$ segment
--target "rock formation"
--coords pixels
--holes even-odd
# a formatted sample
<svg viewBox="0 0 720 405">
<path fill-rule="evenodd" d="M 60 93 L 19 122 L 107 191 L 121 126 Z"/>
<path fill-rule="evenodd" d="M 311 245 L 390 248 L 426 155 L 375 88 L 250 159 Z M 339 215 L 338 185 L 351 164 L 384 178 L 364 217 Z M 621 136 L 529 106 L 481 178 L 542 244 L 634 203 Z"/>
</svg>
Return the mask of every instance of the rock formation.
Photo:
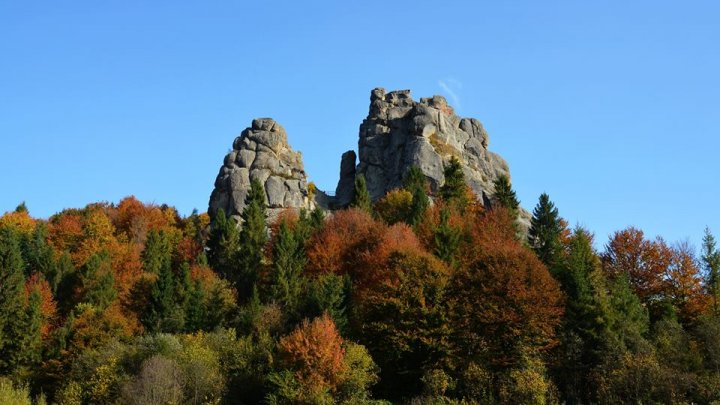
<svg viewBox="0 0 720 405">
<path fill-rule="evenodd" d="M 213 217 L 220 207 L 231 216 L 241 214 L 252 179 L 258 179 L 265 189 L 270 220 L 285 208 L 314 208 L 333 209 L 347 206 L 353 198 L 354 181 L 357 174 L 364 174 L 371 199 L 377 200 L 393 189 L 401 186 L 405 173 L 413 166 L 419 167 L 426 176 L 434 193 L 444 182 L 443 168 L 454 156 L 460 161 L 468 184 L 482 202 L 488 206 L 493 190 L 493 183 L 501 175 L 509 176 L 509 168 L 504 159 L 488 150 L 488 136 L 481 123 L 476 119 L 458 117 L 442 96 L 422 98 L 417 102 L 412 99 L 409 90 L 387 92 L 378 87 L 371 92 L 369 114 L 360 126 L 358 157 L 353 150 L 342 154 L 339 180 L 334 197 L 317 190 L 310 193 L 300 153 L 293 151 L 288 144 L 285 130 L 271 118 L 257 119 L 235 139 L 232 150 L 225 158 L 210 199 L 209 213 Z M 529 213 L 521 210 L 520 223 L 523 228 L 527 227 Z"/>
<path fill-rule="evenodd" d="M 301 154 L 292 150 L 287 141 L 287 134 L 282 126 L 270 118 L 254 119 L 251 127 L 244 130 L 234 141 L 232 151 L 227 154 L 215 182 L 215 188 L 210 196 L 209 213 L 212 217 L 222 208 L 228 215 L 237 216 L 243 211 L 251 180 L 258 179 L 265 189 L 269 217 L 273 217 L 286 208 L 314 208 L 314 201 L 308 189 L 307 177 L 304 171 Z"/>
<path fill-rule="evenodd" d="M 392 189 L 400 187 L 404 176 L 411 166 L 418 166 L 427 177 L 433 191 L 437 191 L 444 182 L 443 167 L 454 156 L 460 160 L 468 185 L 486 203 L 493 191 L 493 182 L 502 174 L 509 176 L 509 168 L 504 159 L 488 150 L 488 136 L 480 122 L 476 119 L 458 117 L 443 97 L 421 98 L 419 102 L 412 100 L 409 90 L 395 91 L 386 93 L 384 89 L 378 88 L 371 91 L 369 114 L 360 126 L 359 145 L 359 162 L 356 172 L 365 176 L 371 199 L 376 200 Z M 341 169 L 341 178 L 335 195 L 343 197 L 339 204 L 347 200 L 345 187 L 356 174 L 348 170 Z M 342 167 L 349 166 L 345 154 L 343 158 Z"/>
</svg>

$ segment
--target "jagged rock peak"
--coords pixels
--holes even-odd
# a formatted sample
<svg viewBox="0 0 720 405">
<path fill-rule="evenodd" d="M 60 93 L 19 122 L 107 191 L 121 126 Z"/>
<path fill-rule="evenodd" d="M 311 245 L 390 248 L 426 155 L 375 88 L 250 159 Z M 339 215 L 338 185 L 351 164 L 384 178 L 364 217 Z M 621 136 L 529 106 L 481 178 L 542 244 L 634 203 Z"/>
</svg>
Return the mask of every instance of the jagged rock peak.
<svg viewBox="0 0 720 405">
<path fill-rule="evenodd" d="M 209 214 L 213 216 L 222 208 L 228 215 L 237 216 L 241 213 L 245 205 L 245 199 L 249 191 L 251 181 L 257 179 L 264 187 L 269 217 L 274 217 L 285 208 L 314 208 L 314 203 L 308 190 L 306 174 L 304 170 L 301 153 L 295 151 L 289 146 L 285 129 L 271 118 L 259 118 L 252 121 L 251 127 L 245 129 L 233 142 L 233 149 L 226 156 L 215 182 L 215 187 L 210 197 Z"/>
<path fill-rule="evenodd" d="M 341 170 L 340 184 L 347 185 L 351 180 L 345 176 L 365 175 L 370 196 L 375 200 L 387 192 L 402 185 L 402 179 L 411 166 L 418 166 L 427 177 L 433 190 L 437 191 L 444 182 L 443 167 L 454 156 L 460 161 L 468 184 L 483 201 L 487 201 L 493 190 L 493 182 L 502 174 L 509 176 L 509 168 L 504 159 L 488 150 L 489 138 L 481 123 L 476 119 L 458 117 L 443 96 L 421 98 L 419 102 L 413 100 L 409 90 L 403 90 L 387 92 L 381 88 L 371 90 L 369 114 L 360 126 L 359 143 L 359 162 L 354 174 L 349 170 Z M 346 190 L 338 188 L 336 193 L 339 197 Z M 343 155 L 343 166 L 347 167 L 347 157 Z"/>
</svg>

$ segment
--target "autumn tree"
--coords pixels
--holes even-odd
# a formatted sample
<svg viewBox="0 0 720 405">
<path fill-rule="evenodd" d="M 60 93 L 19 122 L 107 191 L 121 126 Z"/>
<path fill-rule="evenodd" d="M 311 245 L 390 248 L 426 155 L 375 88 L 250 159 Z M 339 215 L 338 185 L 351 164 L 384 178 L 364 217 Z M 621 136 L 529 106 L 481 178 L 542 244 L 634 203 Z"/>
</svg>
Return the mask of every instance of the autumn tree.
<svg viewBox="0 0 720 405">
<path fill-rule="evenodd" d="M 707 303 L 700 270 L 697 265 L 692 249 L 687 242 L 679 243 L 672 248 L 672 257 L 665 276 L 666 287 L 664 292 L 665 298 L 676 310 L 681 321 L 686 325 L 693 324 L 704 311 Z"/>
<path fill-rule="evenodd" d="M 390 191 L 377 202 L 375 206 L 375 211 L 379 217 L 389 224 L 394 224 L 400 222 L 412 223 L 413 195 L 409 192 L 403 189 L 397 189 Z"/>
<path fill-rule="evenodd" d="M 552 269 L 555 264 L 559 261 L 562 247 L 560 239 L 563 226 L 557 209 L 546 193 L 544 193 L 539 197 L 539 201 L 534 210 L 528 235 L 528 243 L 545 265 Z"/>
<path fill-rule="evenodd" d="M 606 250 L 602 257 L 604 270 L 609 278 L 615 278 L 622 274 L 626 275 L 634 291 L 640 299 L 642 303 L 650 309 L 651 315 L 655 318 L 659 317 L 663 311 L 663 295 L 666 285 L 665 276 L 671 263 L 673 254 L 671 250 L 661 238 L 654 241 L 646 240 L 642 231 L 631 227 L 614 233 L 606 247 Z"/>
<path fill-rule="evenodd" d="M 478 233 L 463 255 L 463 264 L 453 275 L 451 282 L 452 299 L 451 324 L 455 331 L 454 339 L 460 353 L 470 353 L 463 361 L 473 361 L 499 368 L 519 365 L 524 356 L 543 353 L 557 344 L 555 333 L 563 312 L 561 290 L 546 268 L 533 253 L 522 246 L 515 240 L 511 220 L 504 210 L 491 210 L 473 226 Z"/>
<path fill-rule="evenodd" d="M 367 184 L 364 175 L 358 173 L 355 178 L 354 187 L 354 191 L 353 198 L 349 206 L 360 209 L 371 214 L 373 211 L 371 198 L 367 188 Z"/>
</svg>

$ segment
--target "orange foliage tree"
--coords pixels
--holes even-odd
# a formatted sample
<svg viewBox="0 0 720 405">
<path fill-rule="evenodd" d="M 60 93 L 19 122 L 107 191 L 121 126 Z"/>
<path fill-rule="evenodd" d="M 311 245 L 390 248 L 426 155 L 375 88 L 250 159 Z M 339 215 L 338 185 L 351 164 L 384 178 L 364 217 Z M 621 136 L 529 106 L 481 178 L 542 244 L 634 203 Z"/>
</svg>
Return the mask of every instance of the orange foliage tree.
<svg viewBox="0 0 720 405">
<path fill-rule="evenodd" d="M 330 272 L 342 275 L 349 274 L 360 291 L 385 276 L 382 270 L 390 254 L 395 251 L 414 251 L 418 252 L 423 250 L 419 241 L 410 228 L 404 224 L 396 224 L 392 226 L 386 226 L 383 222 L 373 219 L 371 215 L 359 209 L 351 209 L 338 212 L 325 222 L 325 226 L 311 238 L 307 251 L 309 271 L 317 273 Z"/>
<path fill-rule="evenodd" d="M 606 246 L 606 251 L 602 256 L 603 268 L 608 277 L 613 279 L 622 274 L 627 275 L 634 292 L 640 298 L 641 302 L 650 308 L 652 313 L 658 314 L 667 285 L 665 277 L 673 260 L 673 251 L 660 237 L 653 241 L 645 239 L 643 231 L 630 227 L 623 230 L 615 232 Z"/>
<path fill-rule="evenodd" d="M 295 373 L 295 377 L 304 385 L 333 391 L 338 384 L 343 370 L 344 362 L 343 339 L 338 332 L 333 321 L 328 315 L 324 315 L 310 322 L 305 320 L 302 325 L 288 335 L 281 338 L 278 344 L 279 355 L 281 364 Z"/>
<path fill-rule="evenodd" d="M 53 296 L 52 291 L 48 282 L 42 275 L 41 273 L 33 273 L 26 281 L 25 287 L 26 295 L 28 299 L 33 292 L 37 292 L 40 298 L 40 312 L 41 320 L 40 331 L 42 339 L 45 340 L 49 337 L 50 333 L 55 325 L 57 314 L 57 306 Z"/>
<path fill-rule="evenodd" d="M 533 252 L 522 246 L 514 237 L 515 233 L 511 218 L 506 210 L 496 209 L 473 220 L 473 240 L 463 250 L 461 266 L 454 273 L 450 288 L 452 292 L 450 316 L 454 328 L 457 355 L 463 358 L 500 367 L 516 365 L 526 356 L 543 352 L 553 347 L 557 342 L 555 331 L 563 313 L 563 298 L 559 285 Z"/>
</svg>

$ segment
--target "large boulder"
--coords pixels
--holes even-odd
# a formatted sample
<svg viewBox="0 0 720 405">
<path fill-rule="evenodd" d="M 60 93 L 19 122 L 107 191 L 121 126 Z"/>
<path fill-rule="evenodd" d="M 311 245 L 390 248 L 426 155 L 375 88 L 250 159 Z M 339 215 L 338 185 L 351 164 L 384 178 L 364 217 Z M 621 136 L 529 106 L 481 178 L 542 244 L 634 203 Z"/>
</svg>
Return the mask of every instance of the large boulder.
<svg viewBox="0 0 720 405">
<path fill-rule="evenodd" d="M 209 214 L 213 217 L 221 208 L 229 215 L 238 217 L 245 207 L 245 200 L 252 180 L 259 180 L 265 191 L 269 220 L 273 219 L 283 210 L 289 208 L 303 208 L 312 209 L 315 205 L 308 190 L 307 177 L 304 170 L 301 154 L 292 150 L 287 141 L 287 134 L 282 126 L 270 118 L 253 119 L 251 127 L 245 129 L 233 143 L 233 150 L 227 154 L 215 182 L 215 187 L 211 195 L 209 205 Z"/>
</svg>

